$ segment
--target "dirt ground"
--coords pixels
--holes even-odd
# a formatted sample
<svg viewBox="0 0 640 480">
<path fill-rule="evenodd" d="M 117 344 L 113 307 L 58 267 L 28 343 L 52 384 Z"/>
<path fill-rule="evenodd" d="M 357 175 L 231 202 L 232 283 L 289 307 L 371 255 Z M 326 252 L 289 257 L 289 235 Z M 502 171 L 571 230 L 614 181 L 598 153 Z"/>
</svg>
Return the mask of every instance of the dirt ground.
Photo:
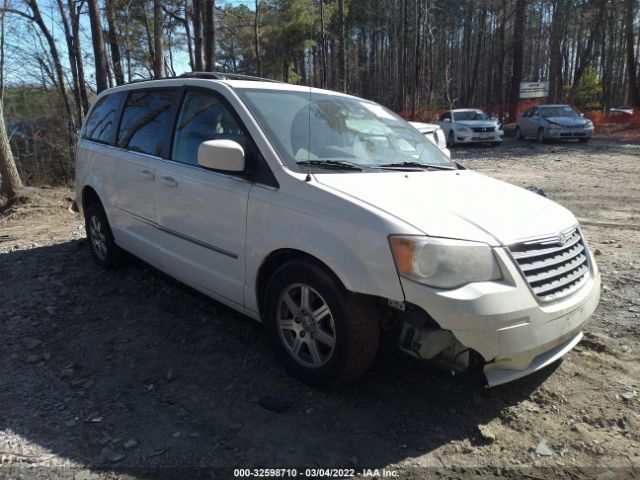
<svg viewBox="0 0 640 480">
<path fill-rule="evenodd" d="M 334 391 L 311 390 L 285 374 L 271 353 L 261 326 L 135 260 L 123 270 L 105 272 L 93 263 L 85 239 L 82 219 L 68 210 L 70 189 L 41 189 L 39 200 L 7 210 L 0 220 L 0 478 L 234 478 L 232 467 L 266 467 L 297 468 L 298 477 L 308 468 L 342 468 L 360 478 L 467 478 L 638 478 L 640 466 L 640 146 L 595 139 L 589 144 L 538 144 L 507 139 L 502 147 L 455 148 L 452 156 L 468 168 L 523 186 L 536 186 L 577 215 L 603 274 L 603 300 L 587 327 L 585 339 L 563 361 L 520 381 L 489 390 L 465 378 L 453 377 L 398 354 L 385 352 L 362 381 Z M 278 414 L 261 406 L 264 396 L 276 397 L 287 409 Z"/>
</svg>

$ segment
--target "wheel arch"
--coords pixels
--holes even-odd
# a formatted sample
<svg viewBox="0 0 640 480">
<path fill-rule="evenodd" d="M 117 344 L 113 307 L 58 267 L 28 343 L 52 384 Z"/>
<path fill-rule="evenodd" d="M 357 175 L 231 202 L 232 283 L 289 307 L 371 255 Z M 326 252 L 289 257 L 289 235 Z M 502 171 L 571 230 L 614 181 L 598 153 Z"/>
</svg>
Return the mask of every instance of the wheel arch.
<svg viewBox="0 0 640 480">
<path fill-rule="evenodd" d="M 262 314 L 263 310 L 265 293 L 269 280 L 278 269 L 283 265 L 294 260 L 302 260 L 312 264 L 330 274 L 336 281 L 340 287 L 346 290 L 345 284 L 333 270 L 324 262 L 320 259 L 304 251 L 293 248 L 281 248 L 270 253 L 263 261 L 258 270 L 255 285 L 255 291 L 259 313 Z"/>
<path fill-rule="evenodd" d="M 99 195 L 93 187 L 89 185 L 85 185 L 82 190 L 82 209 L 84 213 L 88 207 L 96 203 L 102 205 L 102 202 Z"/>
</svg>

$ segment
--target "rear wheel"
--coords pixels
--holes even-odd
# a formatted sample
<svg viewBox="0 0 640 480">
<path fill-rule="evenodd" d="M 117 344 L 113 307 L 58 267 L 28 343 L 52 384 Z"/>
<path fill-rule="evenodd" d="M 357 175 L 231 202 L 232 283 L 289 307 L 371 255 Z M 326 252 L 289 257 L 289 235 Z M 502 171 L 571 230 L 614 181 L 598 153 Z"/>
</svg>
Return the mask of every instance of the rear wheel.
<svg viewBox="0 0 640 480">
<path fill-rule="evenodd" d="M 275 352 L 287 371 L 306 384 L 318 387 L 335 387 L 353 381 L 364 373 L 375 359 L 379 342 L 379 327 L 371 302 L 366 298 L 347 292 L 333 275 L 312 263 L 303 261 L 292 261 L 279 268 L 270 279 L 265 293 L 264 318 Z"/>
<path fill-rule="evenodd" d="M 124 252 L 115 244 L 112 232 L 102 205 L 96 203 L 88 207 L 85 212 L 85 226 L 87 238 L 95 261 L 104 268 L 109 269 L 115 268 L 123 264 L 124 258 Z"/>
</svg>

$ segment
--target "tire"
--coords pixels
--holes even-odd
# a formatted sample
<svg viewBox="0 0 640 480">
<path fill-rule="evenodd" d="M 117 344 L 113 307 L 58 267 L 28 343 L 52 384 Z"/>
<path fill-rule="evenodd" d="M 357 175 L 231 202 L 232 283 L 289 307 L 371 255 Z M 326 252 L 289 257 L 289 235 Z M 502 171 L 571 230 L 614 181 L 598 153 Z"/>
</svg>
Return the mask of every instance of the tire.
<svg viewBox="0 0 640 480">
<path fill-rule="evenodd" d="M 455 138 L 453 130 L 450 130 L 448 135 L 447 142 L 447 146 L 451 148 L 454 147 L 455 147 Z"/>
<path fill-rule="evenodd" d="M 366 372 L 376 357 L 380 337 L 379 326 L 372 303 L 368 298 L 348 292 L 332 274 L 310 262 L 295 260 L 281 266 L 271 277 L 265 292 L 263 319 L 268 330 L 272 345 L 278 358 L 288 372 L 302 382 L 314 387 L 329 388 L 344 385 L 356 379 Z M 304 308 L 300 308 L 305 287 L 308 299 Z M 329 309 L 314 317 L 310 312 L 322 310 L 325 306 Z"/>
<path fill-rule="evenodd" d="M 523 136 L 519 127 L 516 127 L 516 136 L 518 140 L 523 140 L 525 138 L 524 135 Z"/>
<path fill-rule="evenodd" d="M 539 128 L 537 134 L 537 141 L 542 144 L 545 143 L 544 130 L 543 128 Z"/>
<path fill-rule="evenodd" d="M 590 139 L 590 137 L 585 137 L 583 138 L 579 138 L 579 142 L 582 143 L 588 143 Z"/>
<path fill-rule="evenodd" d="M 97 264 L 106 269 L 112 269 L 121 266 L 124 262 L 124 252 L 115 244 L 110 226 L 105 212 L 101 204 L 93 204 L 86 209 L 85 216 L 85 224 L 86 234 L 93 257 Z"/>
</svg>

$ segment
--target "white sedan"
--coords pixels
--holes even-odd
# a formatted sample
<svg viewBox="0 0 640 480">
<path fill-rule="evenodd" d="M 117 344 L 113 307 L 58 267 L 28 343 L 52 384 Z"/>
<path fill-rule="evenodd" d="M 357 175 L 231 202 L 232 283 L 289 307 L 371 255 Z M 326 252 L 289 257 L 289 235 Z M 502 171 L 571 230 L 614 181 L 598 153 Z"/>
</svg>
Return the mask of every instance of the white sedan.
<svg viewBox="0 0 640 480">
<path fill-rule="evenodd" d="M 408 122 L 436 146 L 449 158 L 451 158 L 450 150 L 447 147 L 446 135 L 439 125 L 419 122 Z"/>
<path fill-rule="evenodd" d="M 443 130 L 446 136 L 448 146 L 451 147 L 461 143 L 488 143 L 492 145 L 497 145 L 501 144 L 504 133 L 502 126 L 496 118 L 490 117 L 481 110 L 473 109 L 457 109 L 444 112 L 438 119 L 437 123 Z"/>
</svg>

